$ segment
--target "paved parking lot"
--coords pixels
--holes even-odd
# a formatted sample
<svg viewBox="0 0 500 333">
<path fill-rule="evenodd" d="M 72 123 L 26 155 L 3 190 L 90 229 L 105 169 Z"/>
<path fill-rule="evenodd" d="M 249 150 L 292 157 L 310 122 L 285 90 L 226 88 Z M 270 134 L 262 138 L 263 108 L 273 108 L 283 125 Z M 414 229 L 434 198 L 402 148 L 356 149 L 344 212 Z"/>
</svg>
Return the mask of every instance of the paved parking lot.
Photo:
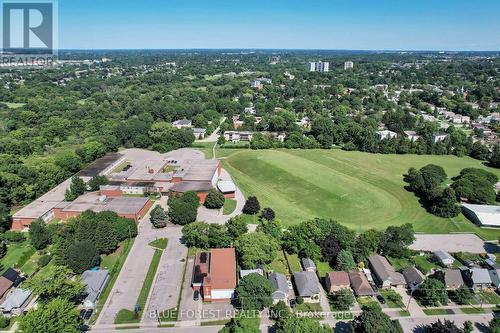
<svg viewBox="0 0 500 333">
<path fill-rule="evenodd" d="M 474 234 L 415 234 L 415 242 L 410 247 L 411 249 L 419 251 L 427 251 L 444 250 L 450 252 L 460 252 L 481 253 L 488 252 L 493 253 L 498 246 L 493 244 L 484 242 L 481 238 Z"/>
</svg>

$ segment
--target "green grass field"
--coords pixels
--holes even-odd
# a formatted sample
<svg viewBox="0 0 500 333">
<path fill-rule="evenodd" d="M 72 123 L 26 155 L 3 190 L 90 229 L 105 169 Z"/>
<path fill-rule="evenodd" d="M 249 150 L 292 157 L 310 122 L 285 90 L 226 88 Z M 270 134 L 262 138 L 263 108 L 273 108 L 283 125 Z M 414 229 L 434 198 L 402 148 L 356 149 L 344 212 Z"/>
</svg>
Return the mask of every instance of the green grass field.
<svg viewBox="0 0 500 333">
<path fill-rule="evenodd" d="M 263 150 L 219 149 L 216 156 L 222 159 L 223 166 L 229 171 L 246 196 L 254 195 L 258 197 L 262 207 L 272 207 L 285 225 L 291 225 L 315 217 L 332 218 L 357 231 L 373 228 L 381 229 L 391 225 L 399 225 L 412 222 L 417 232 L 443 233 L 456 232 L 475 232 L 484 238 L 495 239 L 500 235 L 500 230 L 482 229 L 475 226 L 462 215 L 452 219 L 440 218 L 428 213 L 420 205 L 416 196 L 404 188 L 403 174 L 411 167 L 419 168 L 430 163 L 442 166 L 450 178 L 456 176 L 462 168 L 471 167 L 486 169 L 500 176 L 500 170 L 486 167 L 479 161 L 468 157 L 420 155 L 387 155 L 337 150 Z"/>
</svg>

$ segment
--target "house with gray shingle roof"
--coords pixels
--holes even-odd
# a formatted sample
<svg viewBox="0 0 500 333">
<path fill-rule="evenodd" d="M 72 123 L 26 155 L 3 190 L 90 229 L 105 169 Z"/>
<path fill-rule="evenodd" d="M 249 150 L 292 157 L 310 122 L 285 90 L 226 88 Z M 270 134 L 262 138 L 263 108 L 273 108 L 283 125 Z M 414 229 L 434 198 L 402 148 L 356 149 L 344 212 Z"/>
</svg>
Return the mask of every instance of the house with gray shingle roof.
<svg viewBox="0 0 500 333">
<path fill-rule="evenodd" d="M 368 260 L 371 268 L 375 275 L 377 282 L 380 288 L 402 287 L 406 287 L 406 282 L 404 276 L 400 273 L 395 271 L 394 267 L 390 264 L 386 258 L 380 255 L 376 254 L 369 257 Z"/>
<path fill-rule="evenodd" d="M 294 280 L 297 291 L 299 296 L 303 298 L 304 302 L 315 303 L 319 302 L 320 298 L 319 282 L 317 276 L 314 272 L 308 271 L 303 271 L 301 272 L 297 272 L 293 273 Z"/>
<path fill-rule="evenodd" d="M 500 290 L 500 269 L 492 269 L 488 271 L 492 282 L 493 287 L 494 287 L 498 290 Z"/>
<path fill-rule="evenodd" d="M 423 282 L 425 278 L 423 274 L 417 269 L 414 267 L 410 267 L 405 269 L 402 273 L 407 283 L 409 289 L 413 291 L 417 289 Z"/>
<path fill-rule="evenodd" d="M 85 286 L 85 292 L 86 296 L 83 302 L 83 307 L 88 308 L 95 308 L 98 299 L 100 295 L 104 289 L 109 278 L 109 270 L 88 270 L 83 273 L 81 277 L 82 281 Z"/>
<path fill-rule="evenodd" d="M 288 282 L 285 276 L 285 275 L 278 273 L 269 273 L 268 279 L 271 283 L 275 289 L 271 296 L 273 300 L 273 303 L 276 303 L 280 301 L 284 301 L 286 304 L 288 301 L 289 293 L 289 289 Z"/>
<path fill-rule="evenodd" d="M 464 272 L 468 284 L 472 289 L 479 290 L 488 289 L 492 287 L 492 281 L 489 273 L 487 269 L 481 268 L 472 268 Z"/>
<path fill-rule="evenodd" d="M 3 314 L 3 315 L 8 317 L 10 316 L 22 314 L 29 302 L 31 298 L 32 292 L 29 290 L 22 289 L 20 288 L 16 288 L 9 294 L 5 300 L 0 306 L 0 310 Z"/>
<path fill-rule="evenodd" d="M 316 266 L 313 260 L 309 258 L 302 258 L 301 261 L 302 266 L 305 271 L 317 272 L 316 271 Z"/>
<path fill-rule="evenodd" d="M 464 286 L 465 286 L 464 280 L 463 279 L 461 270 L 457 269 L 444 269 L 443 272 L 443 277 L 444 281 L 443 281 L 445 285 L 447 290 L 453 290 L 458 289 Z"/>
</svg>

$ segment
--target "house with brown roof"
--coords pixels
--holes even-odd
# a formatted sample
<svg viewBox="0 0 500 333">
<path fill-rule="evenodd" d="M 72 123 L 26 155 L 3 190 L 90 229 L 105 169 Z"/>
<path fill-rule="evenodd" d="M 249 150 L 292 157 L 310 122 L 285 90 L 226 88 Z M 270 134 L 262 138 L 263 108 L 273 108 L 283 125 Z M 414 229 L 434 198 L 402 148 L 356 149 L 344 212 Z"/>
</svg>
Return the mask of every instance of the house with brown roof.
<svg viewBox="0 0 500 333">
<path fill-rule="evenodd" d="M 443 281 L 447 289 L 452 290 L 458 289 L 466 285 L 462 276 L 462 272 L 458 269 L 444 269 L 443 272 L 443 277 L 444 281 Z"/>
<path fill-rule="evenodd" d="M 234 248 L 225 248 L 221 249 L 212 249 L 208 252 L 200 252 L 196 254 L 192 277 L 192 288 L 200 291 L 203 297 L 204 301 L 212 302 L 219 301 L 230 301 L 234 296 L 235 289 L 237 284 L 236 265 L 236 256 Z"/>
<path fill-rule="evenodd" d="M 0 301 L 4 301 L 7 296 L 9 290 L 14 287 L 18 286 L 19 284 L 23 279 L 20 274 L 19 272 L 14 269 L 10 268 L 8 268 L 0 277 Z"/>
<path fill-rule="evenodd" d="M 333 293 L 345 288 L 350 288 L 350 283 L 349 276 L 347 272 L 340 271 L 338 272 L 329 272 L 325 277 L 325 286 L 328 293 Z"/>
<path fill-rule="evenodd" d="M 367 279 L 364 273 L 359 271 L 353 271 L 348 274 L 352 289 L 353 289 L 356 296 L 372 296 L 376 294 Z"/>
<path fill-rule="evenodd" d="M 379 287 L 383 288 L 400 287 L 406 288 L 406 282 L 404 276 L 400 273 L 395 271 L 394 267 L 390 264 L 386 258 L 380 255 L 376 254 L 369 257 L 368 260 L 371 268 L 375 275 L 376 280 Z"/>
</svg>

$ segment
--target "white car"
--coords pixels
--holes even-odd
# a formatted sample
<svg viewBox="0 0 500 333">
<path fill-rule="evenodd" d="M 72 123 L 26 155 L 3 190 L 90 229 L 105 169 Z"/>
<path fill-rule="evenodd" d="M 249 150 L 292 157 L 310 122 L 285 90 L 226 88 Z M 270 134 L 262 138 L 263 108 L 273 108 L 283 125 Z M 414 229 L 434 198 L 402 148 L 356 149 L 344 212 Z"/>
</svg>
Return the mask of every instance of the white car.
<svg viewBox="0 0 500 333">
<path fill-rule="evenodd" d="M 293 285 L 292 285 L 291 281 L 287 280 L 289 289 L 293 289 Z"/>
</svg>

